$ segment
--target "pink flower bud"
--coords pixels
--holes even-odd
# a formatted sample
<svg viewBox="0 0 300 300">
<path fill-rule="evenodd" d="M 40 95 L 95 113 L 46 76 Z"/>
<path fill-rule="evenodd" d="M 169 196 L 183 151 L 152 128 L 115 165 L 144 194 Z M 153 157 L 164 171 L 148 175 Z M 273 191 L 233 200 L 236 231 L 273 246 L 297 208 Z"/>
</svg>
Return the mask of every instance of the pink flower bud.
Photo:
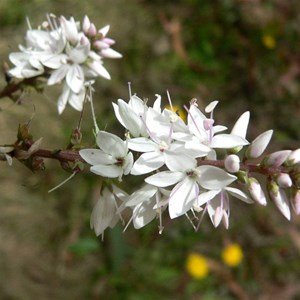
<svg viewBox="0 0 300 300">
<path fill-rule="evenodd" d="M 269 130 L 261 134 L 251 143 L 246 152 L 246 157 L 249 158 L 257 158 L 262 155 L 269 143 L 273 133 L 273 130 Z"/>
<path fill-rule="evenodd" d="M 293 165 L 298 163 L 299 161 L 300 163 L 300 148 L 298 149 L 297 149 L 293 151 L 292 152 L 287 159 L 287 163 L 290 165 Z"/>
<path fill-rule="evenodd" d="M 292 201 L 292 206 L 294 210 L 294 212 L 298 215 L 300 215 L 300 189 L 297 189 L 294 193 L 293 197 L 291 203 Z"/>
<path fill-rule="evenodd" d="M 251 177 L 252 178 L 249 178 L 247 183 L 248 189 L 253 199 L 254 200 L 260 204 L 264 206 L 268 205 L 267 204 L 266 198 L 264 193 L 259 183 L 255 178 Z"/>
<path fill-rule="evenodd" d="M 281 213 L 289 220 L 290 220 L 291 216 L 290 210 L 287 197 L 285 191 L 278 186 L 273 180 L 269 185 L 268 188 L 269 193 L 270 197 L 273 201 Z"/>
<path fill-rule="evenodd" d="M 88 30 L 87 35 L 87 36 L 91 38 L 91 37 L 95 37 L 97 33 L 97 30 L 94 24 L 92 22 Z"/>
<path fill-rule="evenodd" d="M 109 48 L 109 45 L 102 40 L 98 40 L 94 42 L 93 46 L 98 50 Z"/>
<path fill-rule="evenodd" d="M 266 157 L 263 162 L 264 165 L 267 166 L 279 167 L 280 166 L 286 161 L 288 157 L 291 153 L 293 151 L 289 150 L 281 150 L 283 151 L 278 151 L 271 154 Z"/>
<path fill-rule="evenodd" d="M 91 22 L 90 21 L 87 15 L 85 15 L 83 20 L 82 27 L 84 33 L 87 34 L 88 30 L 90 27 Z"/>
<path fill-rule="evenodd" d="M 277 176 L 276 181 L 279 186 L 279 187 L 284 188 L 288 188 L 292 186 L 292 184 L 293 184 L 291 179 L 289 175 L 285 173 L 282 173 Z"/>
<path fill-rule="evenodd" d="M 235 155 L 236 154 L 232 154 L 227 156 L 224 162 L 225 167 L 228 172 L 235 173 L 239 171 L 240 167 L 240 160 L 239 156 Z"/>
</svg>

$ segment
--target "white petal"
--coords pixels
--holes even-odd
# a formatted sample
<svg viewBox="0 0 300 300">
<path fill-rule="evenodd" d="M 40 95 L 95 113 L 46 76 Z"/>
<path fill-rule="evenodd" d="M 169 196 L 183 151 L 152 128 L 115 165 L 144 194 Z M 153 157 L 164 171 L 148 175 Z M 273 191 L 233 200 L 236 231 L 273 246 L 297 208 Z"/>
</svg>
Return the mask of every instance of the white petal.
<svg viewBox="0 0 300 300">
<path fill-rule="evenodd" d="M 123 100 L 119 99 L 118 101 L 119 111 L 120 116 L 125 126 L 135 138 L 139 136 L 141 132 L 141 128 L 144 126 L 141 119 Z"/>
<path fill-rule="evenodd" d="M 154 201 L 149 201 L 142 203 L 133 210 L 133 224 L 135 229 L 138 229 L 143 227 L 149 223 L 155 218 L 157 213 L 156 212 L 153 207 L 155 203 Z"/>
<path fill-rule="evenodd" d="M 58 100 L 58 111 L 60 115 L 64 110 L 68 101 L 71 91 L 67 84 L 65 84 L 63 88 L 63 91 Z"/>
<path fill-rule="evenodd" d="M 214 100 L 216 101 L 213 101 L 206 106 L 205 108 L 205 112 L 208 113 L 212 112 L 218 103 L 220 101 Z"/>
<path fill-rule="evenodd" d="M 85 97 L 85 89 L 83 89 L 77 94 L 76 94 L 72 92 L 71 91 L 69 99 L 68 101 L 71 106 L 78 111 L 82 111 L 83 107 L 83 105 Z"/>
<path fill-rule="evenodd" d="M 215 196 L 221 192 L 220 188 L 219 190 L 212 190 L 205 192 L 200 193 L 200 194 L 196 200 L 197 207 L 198 205 L 199 207 L 206 203 L 210 200 L 214 198 Z"/>
<path fill-rule="evenodd" d="M 103 131 L 99 131 L 96 138 L 97 145 L 106 153 L 111 155 L 116 158 L 122 158 L 126 156 L 128 151 L 127 147 L 126 146 L 126 142 L 121 139 L 117 136 L 113 134 Z"/>
<path fill-rule="evenodd" d="M 186 213 L 191 208 L 196 197 L 196 194 L 197 184 L 195 181 L 191 180 L 187 177 L 186 179 L 176 185 L 173 189 L 170 196 L 169 201 L 169 214 L 171 219 L 178 217 Z"/>
<path fill-rule="evenodd" d="M 141 138 L 133 138 L 128 140 L 128 148 L 135 151 L 140 152 L 151 152 L 155 151 L 158 147 L 154 142 L 149 139 L 144 137 L 139 137 Z"/>
<path fill-rule="evenodd" d="M 91 172 L 104 177 L 112 178 L 116 178 L 122 175 L 122 168 L 118 167 L 120 166 L 112 165 L 102 165 L 98 164 L 98 165 L 93 166 L 90 168 Z"/>
<path fill-rule="evenodd" d="M 211 190 L 212 189 L 221 189 L 230 184 L 237 179 L 237 177 L 232 175 L 217 167 L 211 166 L 201 166 L 196 169 L 199 170 L 199 178 L 198 182 L 203 188 Z"/>
<path fill-rule="evenodd" d="M 78 65 L 73 65 L 71 66 L 70 66 L 68 71 L 66 75 L 66 81 L 68 85 L 74 93 L 79 93 L 82 88 L 84 84 L 84 74 L 81 67 Z"/>
<path fill-rule="evenodd" d="M 107 227 L 108 227 L 115 216 L 115 200 L 113 194 L 106 188 L 105 188 L 102 193 L 93 209 L 90 220 L 90 224 L 92 229 L 94 229 L 97 236 L 101 235 Z"/>
<path fill-rule="evenodd" d="M 126 206 L 135 206 L 141 203 L 142 202 L 149 200 L 152 196 L 153 197 L 158 190 L 158 188 L 154 186 L 147 184 L 146 185 L 142 187 L 142 188 L 135 192 L 131 195 L 126 203 Z"/>
<path fill-rule="evenodd" d="M 135 162 L 131 171 L 131 174 L 136 175 L 138 175 L 145 174 L 158 169 L 164 165 L 164 158 L 162 154 L 155 152 L 148 152 L 143 154 L 142 154 Z"/>
<path fill-rule="evenodd" d="M 188 170 L 193 169 L 196 167 L 197 163 L 196 159 L 193 158 L 186 155 L 182 153 L 175 153 L 167 151 L 166 150 L 165 158 L 166 164 L 169 169 L 170 170 L 176 172 L 176 171 L 180 171 L 182 172 Z"/>
<path fill-rule="evenodd" d="M 88 163 L 92 165 L 105 164 L 112 164 L 114 161 L 111 155 L 105 153 L 101 150 L 97 149 L 83 149 L 79 151 L 80 156 Z"/>
<path fill-rule="evenodd" d="M 53 85 L 61 82 L 65 77 L 69 69 L 69 65 L 64 65 L 62 66 L 56 70 L 53 71 L 50 76 L 47 82 L 47 85 Z"/>
<path fill-rule="evenodd" d="M 132 169 L 134 161 L 133 155 L 130 151 L 125 158 L 124 161 L 123 167 L 123 171 L 124 175 L 128 175 Z"/>
<path fill-rule="evenodd" d="M 120 53 L 116 51 L 111 48 L 109 48 L 101 50 L 100 54 L 102 54 L 100 55 L 106 58 L 113 58 L 111 59 L 118 58 L 122 58 L 122 54 L 120 54 Z"/>
<path fill-rule="evenodd" d="M 227 149 L 234 148 L 238 146 L 248 145 L 249 143 L 248 141 L 243 138 L 242 137 L 230 134 L 217 134 L 219 135 L 215 135 L 212 140 L 211 145 L 212 148 L 218 148 Z"/>
<path fill-rule="evenodd" d="M 146 182 L 155 186 L 162 187 L 164 187 L 172 185 L 176 183 L 185 177 L 185 174 L 181 172 L 177 172 L 163 171 L 146 178 L 145 181 Z"/>
<path fill-rule="evenodd" d="M 239 136 L 243 138 L 246 138 L 247 129 L 248 127 L 250 116 L 250 115 L 249 111 L 246 111 L 246 112 L 242 114 L 236 122 L 232 129 L 231 134 Z"/>
<path fill-rule="evenodd" d="M 251 204 L 255 202 L 244 192 L 236 188 L 230 187 L 225 187 L 225 190 L 234 197 L 237 198 L 242 201 L 246 203 Z"/>
<path fill-rule="evenodd" d="M 88 64 L 88 67 L 97 74 L 97 75 L 109 80 L 111 79 L 110 75 L 104 66 L 103 66 L 101 61 L 92 61 L 92 62 Z"/>
</svg>

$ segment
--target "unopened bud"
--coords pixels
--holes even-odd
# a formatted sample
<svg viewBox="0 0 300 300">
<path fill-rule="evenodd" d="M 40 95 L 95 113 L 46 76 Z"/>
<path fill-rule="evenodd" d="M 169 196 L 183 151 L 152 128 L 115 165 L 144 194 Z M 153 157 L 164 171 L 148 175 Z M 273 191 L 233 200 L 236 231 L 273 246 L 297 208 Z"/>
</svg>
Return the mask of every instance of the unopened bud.
<svg viewBox="0 0 300 300">
<path fill-rule="evenodd" d="M 273 201 L 281 213 L 289 220 L 290 220 L 291 216 L 290 210 L 287 197 L 285 191 L 278 186 L 275 181 L 271 181 L 268 185 L 268 189 L 270 197 Z"/>
<path fill-rule="evenodd" d="M 278 167 L 282 165 L 287 159 L 289 155 L 290 155 L 292 151 L 290 150 L 283 150 L 281 151 L 277 151 L 265 157 L 263 161 L 263 165 L 267 166 Z"/>
<path fill-rule="evenodd" d="M 88 31 L 90 27 L 91 23 L 87 15 L 85 15 L 83 20 L 82 27 L 84 33 L 87 34 Z"/>
<path fill-rule="evenodd" d="M 300 189 L 298 189 L 293 193 L 293 197 L 291 203 L 292 201 L 292 206 L 294 210 L 294 212 L 298 215 L 300 215 Z"/>
<path fill-rule="evenodd" d="M 92 38 L 96 36 L 97 32 L 96 26 L 92 23 L 91 24 L 88 30 L 87 35 L 88 37 Z"/>
<path fill-rule="evenodd" d="M 289 165 L 293 165 L 296 164 L 300 162 L 300 148 L 298 149 L 297 149 L 291 152 L 291 153 L 288 157 L 286 162 L 288 166 Z"/>
<path fill-rule="evenodd" d="M 224 162 L 225 167 L 228 172 L 235 173 L 239 171 L 240 167 L 240 160 L 239 156 L 235 155 L 236 154 L 232 154 L 227 156 Z"/>
<path fill-rule="evenodd" d="M 273 133 L 273 130 L 269 130 L 261 134 L 251 143 L 246 152 L 246 157 L 249 158 L 257 158 L 262 155 L 263 151 L 264 152 L 270 141 Z"/>
<path fill-rule="evenodd" d="M 254 200 L 260 204 L 264 206 L 268 205 L 267 204 L 266 198 L 261 186 L 257 180 L 257 179 L 256 179 L 252 177 L 248 179 L 247 186 L 250 193 L 253 199 Z"/>
<path fill-rule="evenodd" d="M 282 173 L 280 174 L 276 177 L 276 181 L 279 186 L 279 187 L 283 188 L 287 188 L 291 187 L 293 183 L 290 177 L 287 173 Z"/>
</svg>

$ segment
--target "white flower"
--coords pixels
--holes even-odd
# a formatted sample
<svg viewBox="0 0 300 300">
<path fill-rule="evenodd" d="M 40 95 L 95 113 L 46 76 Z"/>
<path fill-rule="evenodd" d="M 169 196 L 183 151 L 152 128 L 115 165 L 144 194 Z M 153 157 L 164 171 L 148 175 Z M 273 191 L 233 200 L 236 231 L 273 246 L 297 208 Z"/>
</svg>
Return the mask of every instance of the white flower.
<svg viewBox="0 0 300 300">
<path fill-rule="evenodd" d="M 202 166 L 196 167 L 196 160 L 190 157 L 186 156 L 185 159 L 178 160 L 174 160 L 170 171 L 165 171 L 152 175 L 144 180 L 148 183 L 160 187 L 164 187 L 176 184 L 169 197 L 169 213 L 171 218 L 174 218 L 186 213 L 192 207 L 194 202 L 199 195 L 200 187 L 206 189 L 219 189 L 224 187 L 236 180 L 236 177 L 227 173 L 223 170 L 213 166 Z"/>
<path fill-rule="evenodd" d="M 111 192 L 106 186 L 102 191 L 100 196 L 93 209 L 90 219 L 90 225 L 92 229 L 94 229 L 97 236 L 103 234 L 105 229 L 109 227 L 112 228 L 115 226 L 120 217 L 117 212 L 117 199 L 124 200 L 128 195 L 123 191 L 115 186 L 113 186 L 113 192 Z"/>
<path fill-rule="evenodd" d="M 89 164 L 94 165 L 89 169 L 94 173 L 105 177 L 114 178 L 118 177 L 120 181 L 123 174 L 125 175 L 129 174 L 133 164 L 133 157 L 132 153 L 128 151 L 127 143 L 116 136 L 112 134 L 108 133 L 104 131 L 99 131 L 96 138 L 96 142 L 100 149 L 84 149 L 79 151 L 80 156 Z"/>
</svg>

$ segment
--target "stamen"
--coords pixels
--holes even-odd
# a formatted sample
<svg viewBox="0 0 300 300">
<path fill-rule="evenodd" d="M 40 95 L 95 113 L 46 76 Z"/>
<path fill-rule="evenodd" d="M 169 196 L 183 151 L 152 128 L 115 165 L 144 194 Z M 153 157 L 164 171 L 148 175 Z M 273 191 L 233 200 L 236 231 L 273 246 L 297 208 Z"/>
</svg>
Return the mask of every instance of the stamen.
<svg viewBox="0 0 300 300">
<path fill-rule="evenodd" d="M 132 96 L 131 83 L 131 82 L 128 82 L 129 98 L 130 100 Z"/>
<path fill-rule="evenodd" d="M 174 111 L 171 98 L 168 89 L 167 91 L 167 95 L 170 107 L 172 111 Z"/>
<path fill-rule="evenodd" d="M 58 185 L 48 191 L 48 193 L 50 193 L 57 189 L 73 178 L 78 172 L 79 171 L 74 171 L 70 176 Z"/>
</svg>

